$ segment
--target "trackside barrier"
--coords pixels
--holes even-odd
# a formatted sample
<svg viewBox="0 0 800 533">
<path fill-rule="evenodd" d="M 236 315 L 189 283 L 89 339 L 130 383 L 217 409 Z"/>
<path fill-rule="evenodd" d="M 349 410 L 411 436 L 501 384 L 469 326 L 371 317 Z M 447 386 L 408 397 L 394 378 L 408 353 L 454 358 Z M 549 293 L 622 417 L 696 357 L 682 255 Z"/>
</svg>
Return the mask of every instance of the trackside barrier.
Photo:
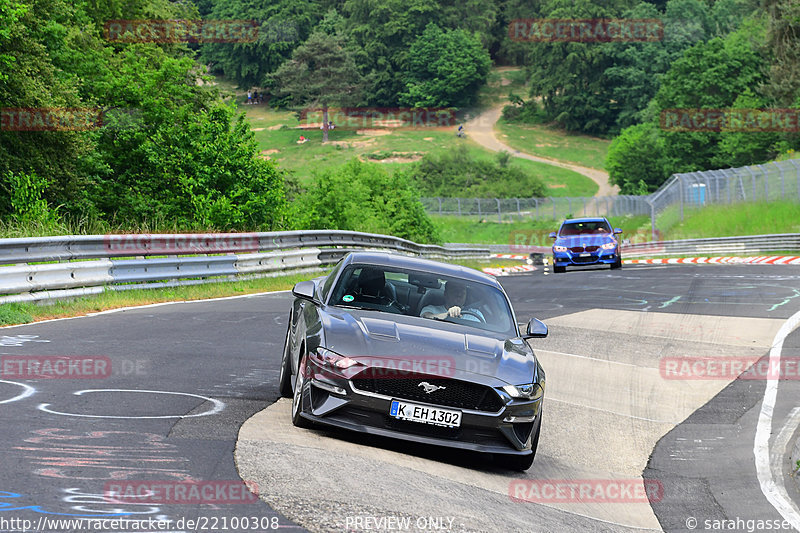
<svg viewBox="0 0 800 533">
<path fill-rule="evenodd" d="M 659 255 L 666 256 L 714 255 L 731 256 L 738 256 L 760 254 L 781 251 L 800 251 L 800 234 L 779 234 L 775 235 L 764 235 L 712 238 L 687 240 L 659 241 L 626 245 L 621 248 L 623 257 L 638 257 Z"/>
<path fill-rule="evenodd" d="M 47 300 L 117 290 L 216 282 L 239 278 L 247 278 L 316 271 L 334 264 L 349 251 L 364 250 L 388 251 L 431 258 L 452 259 L 489 258 L 489 248 L 449 247 L 421 244 L 391 236 L 345 231 L 330 230 L 224 234 L 161 234 L 66 236 L 33 238 L 0 239 L 0 266 L 0 283 L 0 303 Z"/>
</svg>

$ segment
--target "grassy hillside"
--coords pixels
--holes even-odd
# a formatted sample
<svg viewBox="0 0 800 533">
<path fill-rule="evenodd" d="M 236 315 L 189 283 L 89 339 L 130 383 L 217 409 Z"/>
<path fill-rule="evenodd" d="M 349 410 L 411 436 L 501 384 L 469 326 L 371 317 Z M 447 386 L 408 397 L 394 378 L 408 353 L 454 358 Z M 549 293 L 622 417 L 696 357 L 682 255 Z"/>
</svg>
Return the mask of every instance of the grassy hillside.
<svg viewBox="0 0 800 533">
<path fill-rule="evenodd" d="M 604 163 L 610 140 L 575 134 L 567 135 L 562 131 L 543 125 L 511 123 L 505 121 L 501 118 L 496 127 L 497 135 L 503 142 L 516 149 L 527 153 L 547 158 L 560 160 L 591 168 L 604 169 Z"/>
</svg>

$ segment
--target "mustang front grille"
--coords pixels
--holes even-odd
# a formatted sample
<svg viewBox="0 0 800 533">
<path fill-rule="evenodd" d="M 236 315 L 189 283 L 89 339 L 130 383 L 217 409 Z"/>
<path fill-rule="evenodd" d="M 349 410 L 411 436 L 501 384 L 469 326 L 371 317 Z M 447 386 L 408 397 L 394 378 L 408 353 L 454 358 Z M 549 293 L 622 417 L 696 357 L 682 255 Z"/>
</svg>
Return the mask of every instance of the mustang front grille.
<svg viewBox="0 0 800 533">
<path fill-rule="evenodd" d="M 497 412 L 504 406 L 497 393 L 490 387 L 454 379 L 426 378 L 410 379 L 353 379 L 353 385 L 360 390 L 406 400 L 422 402 L 435 405 L 490 412 Z M 440 388 L 430 393 L 426 393 L 423 383 Z"/>
</svg>

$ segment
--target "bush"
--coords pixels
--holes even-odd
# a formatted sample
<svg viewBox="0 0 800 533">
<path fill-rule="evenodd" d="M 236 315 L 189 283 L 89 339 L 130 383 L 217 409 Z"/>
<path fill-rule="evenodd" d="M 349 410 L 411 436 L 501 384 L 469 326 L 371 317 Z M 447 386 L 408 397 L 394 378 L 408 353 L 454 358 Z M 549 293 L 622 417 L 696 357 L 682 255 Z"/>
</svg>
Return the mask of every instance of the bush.
<svg viewBox="0 0 800 533">
<path fill-rule="evenodd" d="M 529 197 L 544 197 L 547 190 L 541 180 L 528 174 L 519 168 L 508 164 L 501 153 L 495 161 L 474 158 L 463 145 L 456 150 L 440 154 L 427 154 L 413 170 L 412 175 L 417 186 L 426 196 L 504 198 Z"/>
<path fill-rule="evenodd" d="M 9 172 L 5 175 L 4 184 L 10 197 L 11 213 L 11 220 L 21 225 L 28 225 L 34 223 L 44 228 L 51 228 L 59 225 L 58 207 L 52 210 L 43 196 L 49 184 L 48 179 L 38 176 L 35 172 L 27 173 L 19 173 Z"/>
<path fill-rule="evenodd" d="M 438 234 L 419 200 L 419 194 L 406 174 L 401 171 L 391 175 L 379 165 L 367 163 L 354 159 L 339 169 L 328 171 L 316 176 L 310 187 L 298 196 L 290 206 L 294 226 L 299 229 L 335 229 L 368 232 L 391 235 L 422 243 L 438 242 Z"/>
</svg>

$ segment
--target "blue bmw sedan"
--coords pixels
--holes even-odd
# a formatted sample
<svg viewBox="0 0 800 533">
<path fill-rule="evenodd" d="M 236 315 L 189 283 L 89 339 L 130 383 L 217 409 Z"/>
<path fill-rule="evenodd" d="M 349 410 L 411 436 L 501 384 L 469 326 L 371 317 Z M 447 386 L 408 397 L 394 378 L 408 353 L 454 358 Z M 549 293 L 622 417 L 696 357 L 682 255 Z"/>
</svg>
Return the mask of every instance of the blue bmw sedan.
<svg viewBox="0 0 800 533">
<path fill-rule="evenodd" d="M 620 243 L 615 236 L 623 232 L 619 229 L 613 229 L 607 219 L 603 217 L 567 219 L 561 225 L 558 232 L 551 233 L 549 237 L 555 239 L 553 247 L 553 273 L 565 272 L 567 266 L 580 266 L 604 264 L 609 264 L 612 270 L 622 268 L 622 260 L 620 252 Z"/>
</svg>

